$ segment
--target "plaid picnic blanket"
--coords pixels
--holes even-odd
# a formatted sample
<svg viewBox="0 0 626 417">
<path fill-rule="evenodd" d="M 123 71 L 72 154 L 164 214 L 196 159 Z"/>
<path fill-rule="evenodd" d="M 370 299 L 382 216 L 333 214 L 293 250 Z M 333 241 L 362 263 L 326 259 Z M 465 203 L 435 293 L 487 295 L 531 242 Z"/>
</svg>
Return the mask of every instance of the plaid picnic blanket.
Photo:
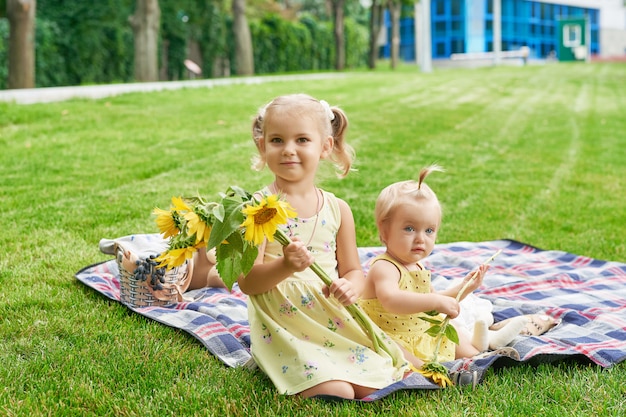
<svg viewBox="0 0 626 417">
<path fill-rule="evenodd" d="M 522 363 L 534 364 L 570 359 L 594 363 L 603 367 L 609 367 L 626 359 L 626 264 L 599 260 L 560 251 L 543 250 L 513 240 L 498 240 L 485 242 L 458 242 L 438 245 L 424 263 L 432 272 L 434 288 L 444 288 L 456 279 L 460 279 L 498 251 L 503 251 L 492 263 L 483 285 L 475 294 L 492 302 L 495 322 L 522 314 L 543 313 L 560 320 L 560 324 L 542 336 L 519 336 L 511 344 L 520 354 Z M 165 307 L 130 308 L 134 312 L 169 326 L 181 329 L 196 337 L 210 352 L 229 367 L 251 365 L 249 329 L 247 320 L 246 297 L 235 284 L 231 293 L 223 289 L 207 288 L 184 293 L 188 301 Z M 119 283 L 117 266 L 114 259 L 83 268 L 75 274 L 76 279 L 111 299 L 119 301 Z M 456 360 L 445 364 L 453 371 L 476 370 L 480 381 L 489 367 L 513 366 L 518 362 L 502 356 L 481 359 Z M 432 383 L 418 374 L 411 374 L 408 378 L 376 392 L 363 400 L 372 401 L 402 389 L 437 389 Z M 367 272 L 371 258 L 383 252 L 382 247 L 358 248 L 362 263 Z M 134 235 L 138 238 L 152 235 Z"/>
</svg>

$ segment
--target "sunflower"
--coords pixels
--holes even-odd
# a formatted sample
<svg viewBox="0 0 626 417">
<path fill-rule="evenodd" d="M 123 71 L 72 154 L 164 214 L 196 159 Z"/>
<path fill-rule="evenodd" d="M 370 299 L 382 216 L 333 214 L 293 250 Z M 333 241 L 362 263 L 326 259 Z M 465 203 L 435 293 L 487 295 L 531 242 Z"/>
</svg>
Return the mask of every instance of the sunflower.
<svg viewBox="0 0 626 417">
<path fill-rule="evenodd" d="M 185 212 L 184 217 L 187 222 L 188 234 L 196 236 L 195 243 L 196 245 L 201 242 L 208 240 L 211 229 L 194 211 L 190 211 L 186 213 Z"/>
<path fill-rule="evenodd" d="M 169 210 L 164 210 L 157 208 L 153 209 L 153 214 L 157 216 L 156 221 L 158 228 L 165 238 L 176 236 L 181 232 L 182 226 L 182 222 L 181 213 L 191 211 L 190 207 L 185 202 L 181 197 L 172 197 L 172 205 Z"/>
<path fill-rule="evenodd" d="M 448 375 L 448 371 L 442 364 L 435 362 L 426 362 L 421 368 L 415 370 L 427 378 L 429 378 L 436 384 L 443 388 L 448 386 L 452 386 L 453 384 Z"/>
<path fill-rule="evenodd" d="M 175 210 L 179 212 L 184 212 L 191 211 L 191 209 L 189 206 L 182 197 L 174 197 L 171 199 L 173 206 L 174 204 L 173 210 Z"/>
<path fill-rule="evenodd" d="M 157 216 L 156 221 L 158 228 L 165 238 L 171 237 L 176 235 L 181 232 L 178 227 L 174 212 L 156 208 L 153 210 L 153 214 Z"/>
<path fill-rule="evenodd" d="M 193 246 L 188 246 L 190 247 L 186 247 L 175 249 L 171 249 L 156 258 L 155 261 L 158 262 L 158 268 L 166 267 L 168 270 L 182 265 L 187 260 L 192 258 L 197 249 Z"/>
<path fill-rule="evenodd" d="M 246 217 L 241 226 L 245 228 L 245 232 L 244 239 L 254 243 L 255 247 L 262 243 L 265 237 L 270 241 L 274 241 L 274 235 L 279 225 L 286 224 L 289 218 L 293 218 L 297 215 L 293 208 L 285 200 L 280 200 L 278 195 L 271 195 L 262 199 L 258 204 L 252 205 L 246 205 L 242 211 Z"/>
</svg>

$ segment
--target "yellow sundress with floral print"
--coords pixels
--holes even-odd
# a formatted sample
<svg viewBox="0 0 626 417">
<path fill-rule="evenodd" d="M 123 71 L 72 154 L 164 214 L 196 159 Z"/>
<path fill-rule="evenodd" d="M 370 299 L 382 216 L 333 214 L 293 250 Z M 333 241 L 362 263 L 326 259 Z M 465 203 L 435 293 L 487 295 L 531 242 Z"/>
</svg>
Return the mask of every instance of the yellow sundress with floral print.
<svg viewBox="0 0 626 417">
<path fill-rule="evenodd" d="M 375 352 L 370 338 L 342 305 L 332 297 L 326 298 L 322 291 L 324 285 L 319 277 L 308 268 L 284 280 L 271 290 L 263 294 L 248 296 L 248 309 L 252 355 L 258 365 L 270 378 L 279 392 L 283 394 L 295 394 L 324 382 L 332 380 L 340 380 L 372 388 L 382 388 L 402 379 L 409 369 L 400 348 L 389 337 L 385 340 L 393 357 L 384 352 Z M 337 279 L 336 237 L 341 221 L 339 206 L 336 198 L 332 193 L 323 192 L 323 205 L 316 217 L 290 219 L 288 224 L 280 227 L 290 236 L 299 236 L 301 241 L 309 243 L 309 249 L 314 255 L 317 263 L 333 278 Z M 264 259 L 268 261 L 283 256 L 282 247 L 278 242 L 267 242 Z"/>
</svg>

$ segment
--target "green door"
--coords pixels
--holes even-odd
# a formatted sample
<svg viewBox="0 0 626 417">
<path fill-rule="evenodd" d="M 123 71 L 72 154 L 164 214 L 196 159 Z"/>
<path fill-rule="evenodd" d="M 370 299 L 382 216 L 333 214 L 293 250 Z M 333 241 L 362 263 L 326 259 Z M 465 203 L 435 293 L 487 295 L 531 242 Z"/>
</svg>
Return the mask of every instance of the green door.
<svg viewBox="0 0 626 417">
<path fill-rule="evenodd" d="M 569 17 L 558 19 L 558 29 L 557 33 L 558 39 L 558 57 L 559 61 L 586 61 L 589 57 L 589 44 L 588 23 L 586 17 Z"/>
</svg>

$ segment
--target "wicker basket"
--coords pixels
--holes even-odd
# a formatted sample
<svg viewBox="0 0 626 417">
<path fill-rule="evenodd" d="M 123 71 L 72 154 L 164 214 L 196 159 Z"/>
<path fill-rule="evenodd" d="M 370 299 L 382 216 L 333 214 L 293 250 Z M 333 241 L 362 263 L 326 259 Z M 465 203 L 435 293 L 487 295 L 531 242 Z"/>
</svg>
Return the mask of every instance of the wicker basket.
<svg viewBox="0 0 626 417">
<path fill-rule="evenodd" d="M 157 290 L 153 289 L 149 282 L 137 280 L 134 275 L 136 255 L 129 251 L 125 251 L 121 246 L 117 246 L 116 251 L 116 259 L 119 270 L 120 292 L 120 301 L 124 304 L 133 308 L 153 306 L 162 306 L 176 303 L 183 300 L 182 293 L 188 288 L 193 271 L 193 263 L 188 260 L 182 265 L 167 271 L 164 276 L 165 282 L 161 284 L 163 289 Z"/>
</svg>

